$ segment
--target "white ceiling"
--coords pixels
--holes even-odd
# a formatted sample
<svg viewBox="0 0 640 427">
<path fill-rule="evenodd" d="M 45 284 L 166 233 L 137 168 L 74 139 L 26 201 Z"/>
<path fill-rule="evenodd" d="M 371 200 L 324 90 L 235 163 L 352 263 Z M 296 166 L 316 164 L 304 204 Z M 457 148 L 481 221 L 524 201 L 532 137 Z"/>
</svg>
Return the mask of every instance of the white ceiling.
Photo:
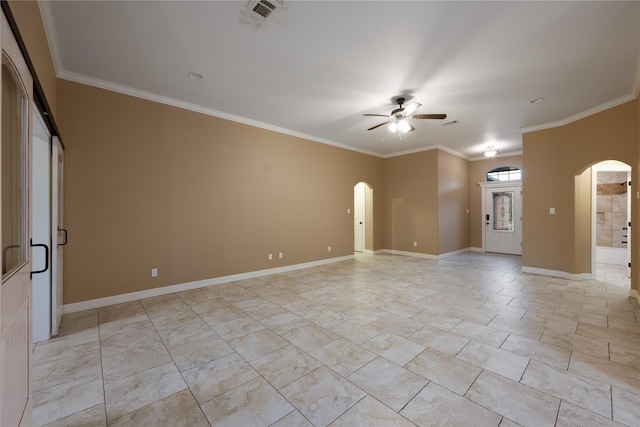
<svg viewBox="0 0 640 427">
<path fill-rule="evenodd" d="M 564 123 L 636 97 L 639 84 L 640 2 L 590 1 L 549 2 L 287 1 L 259 27 L 243 14 L 248 1 L 57 1 L 40 3 L 58 76 L 218 116 L 381 156 L 439 146 L 469 158 L 478 158 L 488 145 L 494 145 L 502 154 L 521 151 L 521 130 Z M 389 113 L 398 95 L 423 104 L 416 114 L 445 113 L 460 124 L 442 127 L 443 121 L 412 120 L 416 130 L 399 138 L 384 127 L 366 131 L 385 118 L 363 117 L 363 113 Z M 198 72 L 205 77 L 199 81 L 188 78 L 188 72 Z M 533 105 L 528 101 L 543 97 L 544 101 Z"/>
</svg>

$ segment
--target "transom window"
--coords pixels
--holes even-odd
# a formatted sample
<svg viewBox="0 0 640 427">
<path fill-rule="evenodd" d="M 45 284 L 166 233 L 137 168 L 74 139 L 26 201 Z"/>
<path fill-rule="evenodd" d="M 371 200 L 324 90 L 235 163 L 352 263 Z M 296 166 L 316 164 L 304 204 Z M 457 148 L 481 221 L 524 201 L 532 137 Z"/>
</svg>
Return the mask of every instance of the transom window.
<svg viewBox="0 0 640 427">
<path fill-rule="evenodd" d="M 521 170 L 518 168 L 508 166 L 495 168 L 491 170 L 486 173 L 486 181 L 514 181 L 521 180 Z"/>
</svg>

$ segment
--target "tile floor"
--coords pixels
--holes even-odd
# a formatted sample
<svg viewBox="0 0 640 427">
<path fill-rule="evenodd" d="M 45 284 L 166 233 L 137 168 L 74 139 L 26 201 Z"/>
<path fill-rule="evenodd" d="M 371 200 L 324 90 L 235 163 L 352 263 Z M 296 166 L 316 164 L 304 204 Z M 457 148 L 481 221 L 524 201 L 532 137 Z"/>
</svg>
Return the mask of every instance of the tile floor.
<svg viewBox="0 0 640 427">
<path fill-rule="evenodd" d="M 355 260 L 184 292 L 64 315 L 60 335 L 34 348 L 34 424 L 60 426 L 411 426 L 415 425 L 480 426 L 639 426 L 640 418 L 640 306 L 629 295 L 629 284 L 620 267 L 598 266 L 598 280 L 576 281 L 521 273 L 520 257 L 474 253 L 466 253 L 438 261 L 390 255 L 358 255 Z"/>
</svg>

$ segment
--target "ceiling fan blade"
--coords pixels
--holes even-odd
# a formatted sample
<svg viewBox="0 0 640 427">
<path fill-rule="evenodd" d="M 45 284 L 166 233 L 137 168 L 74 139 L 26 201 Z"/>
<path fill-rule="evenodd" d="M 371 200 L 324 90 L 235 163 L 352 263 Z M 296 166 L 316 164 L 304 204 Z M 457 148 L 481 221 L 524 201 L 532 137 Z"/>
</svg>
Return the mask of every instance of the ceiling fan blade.
<svg viewBox="0 0 640 427">
<path fill-rule="evenodd" d="M 363 116 L 382 117 L 390 117 L 389 115 L 381 114 L 372 114 L 366 113 L 368 114 L 363 114 Z"/>
<path fill-rule="evenodd" d="M 386 121 L 386 122 L 381 123 L 366 130 L 373 130 L 386 124 L 390 123 L 390 121 Z"/>
<path fill-rule="evenodd" d="M 412 119 L 444 119 L 448 116 L 445 114 L 418 114 L 410 117 Z"/>
<path fill-rule="evenodd" d="M 421 104 L 417 102 L 411 102 L 405 107 L 404 108 L 403 114 L 408 116 L 409 115 L 410 115 L 421 106 Z"/>
</svg>

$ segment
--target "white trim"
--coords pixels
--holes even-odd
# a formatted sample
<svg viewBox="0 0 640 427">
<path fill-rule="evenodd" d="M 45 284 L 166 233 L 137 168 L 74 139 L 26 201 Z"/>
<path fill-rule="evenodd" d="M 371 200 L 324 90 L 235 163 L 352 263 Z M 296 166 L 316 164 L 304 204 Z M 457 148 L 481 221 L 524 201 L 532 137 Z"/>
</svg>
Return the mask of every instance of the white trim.
<svg viewBox="0 0 640 427">
<path fill-rule="evenodd" d="M 60 50 L 60 46 L 54 21 L 51 1 L 38 1 L 39 8 L 43 23 L 50 53 L 51 55 L 55 73 L 58 77 L 63 69 Z"/>
<path fill-rule="evenodd" d="M 425 151 L 436 150 L 440 150 L 461 158 L 466 160 L 470 160 L 470 158 L 461 153 L 443 146 L 439 145 L 433 145 L 429 146 L 412 149 L 387 154 L 380 157 L 384 158 L 390 158 L 404 155 L 417 153 Z"/>
<path fill-rule="evenodd" d="M 85 310 L 98 308 L 110 305 L 138 300 L 140 299 L 163 295 L 236 281 L 282 273 L 328 264 L 354 259 L 355 255 L 344 256 L 298 264 L 256 271 L 184 283 L 117 295 L 69 304 L 64 304 L 63 313 L 71 313 Z"/>
<path fill-rule="evenodd" d="M 490 159 L 484 156 L 480 156 L 471 158 L 468 160 L 472 161 L 489 160 L 497 158 L 511 157 L 514 156 L 520 156 L 524 153 L 521 149 L 520 151 L 518 151 L 499 153 Z"/>
<path fill-rule="evenodd" d="M 285 128 L 227 113 L 221 111 L 198 105 L 178 100 L 168 97 L 144 91 L 98 79 L 63 70 L 58 73 L 58 78 L 130 96 L 203 114 L 247 125 L 324 144 L 377 157 L 384 157 L 379 153 L 367 150 L 306 134 Z"/>
<path fill-rule="evenodd" d="M 389 249 L 383 249 L 384 253 L 395 255 L 409 256 L 434 260 L 440 260 L 448 258 L 452 256 L 471 251 L 471 247 L 462 249 L 438 255 L 419 253 L 414 252 L 404 251 Z"/>
<path fill-rule="evenodd" d="M 482 247 L 472 247 L 469 249 L 473 252 L 485 252 L 484 248 Z"/>
<path fill-rule="evenodd" d="M 522 266 L 522 272 L 525 273 L 555 277 L 571 280 L 584 280 L 595 279 L 591 273 L 570 273 L 562 271 L 553 270 L 538 268 Z"/>
<path fill-rule="evenodd" d="M 637 95 L 632 93 L 625 95 L 592 108 L 561 120 L 544 124 L 526 127 L 521 129 L 522 134 L 541 130 L 564 126 L 577 121 L 604 111 L 615 107 L 636 99 Z"/>
<path fill-rule="evenodd" d="M 640 304 L 640 294 L 637 290 L 633 289 L 630 289 L 630 297 L 632 297 L 636 299 L 639 304 Z"/>
</svg>

